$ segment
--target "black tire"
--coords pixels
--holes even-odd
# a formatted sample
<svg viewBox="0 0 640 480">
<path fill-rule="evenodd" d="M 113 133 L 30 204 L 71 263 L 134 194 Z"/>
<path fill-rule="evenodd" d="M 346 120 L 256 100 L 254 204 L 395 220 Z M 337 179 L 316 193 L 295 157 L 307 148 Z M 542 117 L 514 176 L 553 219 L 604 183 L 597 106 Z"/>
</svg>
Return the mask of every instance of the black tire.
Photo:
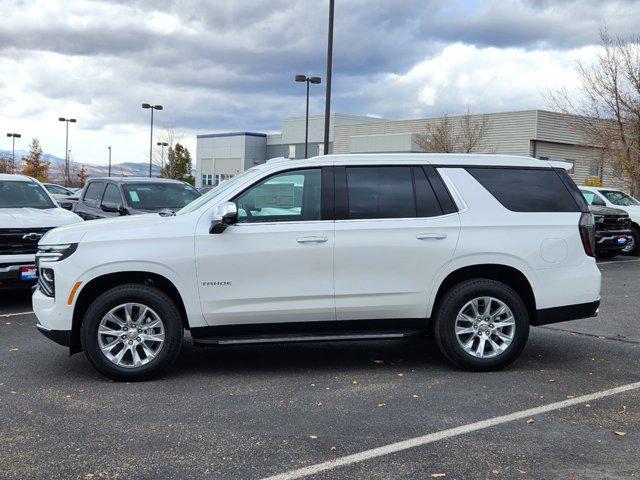
<svg viewBox="0 0 640 480">
<path fill-rule="evenodd" d="M 183 340 L 183 327 L 180 314 L 174 302 L 166 295 L 158 289 L 140 284 L 126 284 L 111 289 L 101 295 L 91 304 L 84 317 L 81 328 L 81 341 L 84 352 L 94 367 L 104 375 L 110 378 L 121 381 L 139 381 L 151 379 L 162 373 L 176 358 L 182 346 Z M 158 314 L 162 321 L 164 328 L 164 342 L 156 357 L 144 365 L 130 368 L 122 367 L 112 362 L 102 353 L 98 341 L 98 330 L 101 319 L 113 308 L 126 302 L 139 303 L 149 307 Z"/>
<path fill-rule="evenodd" d="M 630 251 L 621 251 L 620 254 L 628 256 L 636 256 L 640 254 L 640 229 L 636 227 L 632 227 L 633 247 Z"/>
<path fill-rule="evenodd" d="M 516 360 L 523 350 L 527 342 L 529 331 L 529 316 L 526 306 L 518 294 L 512 289 L 506 285 L 496 281 L 487 279 L 473 279 L 457 284 L 446 292 L 438 305 L 433 324 L 435 338 L 439 348 L 442 352 L 453 364 L 462 369 L 474 371 L 490 371 L 504 368 Z M 458 341 L 455 332 L 456 319 L 461 309 L 471 300 L 483 296 L 490 296 L 502 301 L 512 312 L 515 322 L 515 332 L 511 343 L 503 352 L 496 356 L 488 358 L 481 358 L 473 356 L 465 351 Z"/>
</svg>

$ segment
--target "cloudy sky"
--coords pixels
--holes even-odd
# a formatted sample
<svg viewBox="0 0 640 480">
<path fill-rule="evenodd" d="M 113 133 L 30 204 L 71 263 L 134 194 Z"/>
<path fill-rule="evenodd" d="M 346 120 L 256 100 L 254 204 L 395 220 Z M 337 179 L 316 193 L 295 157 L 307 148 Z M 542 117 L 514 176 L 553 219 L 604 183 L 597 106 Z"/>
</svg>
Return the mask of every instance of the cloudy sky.
<svg viewBox="0 0 640 480">
<path fill-rule="evenodd" d="M 104 1 L 40 0 L 18 1 L 0 0 L 2 23 L 0 30 L 0 127 L 3 140 L 0 149 L 11 148 L 4 132 L 16 131 L 24 135 L 19 147 L 26 147 L 31 137 L 39 137 L 46 152 L 64 157 L 64 125 L 56 120 L 60 116 L 76 117 L 79 123 L 70 130 L 70 148 L 75 159 L 89 163 L 106 163 L 108 145 L 113 145 L 114 161 L 144 161 L 148 156 L 149 111 L 139 108 L 142 102 L 159 103 L 166 108 L 155 117 L 158 129 L 173 128 L 195 155 L 195 134 L 238 130 L 279 131 L 282 117 L 304 114 L 304 87 L 292 81 L 296 73 L 325 76 L 327 2 L 323 0 L 118 0 Z M 334 54 L 333 111 L 393 118 L 411 118 L 460 113 L 469 108 L 473 113 L 547 107 L 540 90 L 563 85 L 573 89 L 577 84 L 573 68 L 576 58 L 588 62 L 595 55 L 599 30 L 605 25 L 611 34 L 638 34 L 640 0 L 336 0 Z M 324 86 L 313 90 L 311 113 L 323 113 Z"/>
</svg>

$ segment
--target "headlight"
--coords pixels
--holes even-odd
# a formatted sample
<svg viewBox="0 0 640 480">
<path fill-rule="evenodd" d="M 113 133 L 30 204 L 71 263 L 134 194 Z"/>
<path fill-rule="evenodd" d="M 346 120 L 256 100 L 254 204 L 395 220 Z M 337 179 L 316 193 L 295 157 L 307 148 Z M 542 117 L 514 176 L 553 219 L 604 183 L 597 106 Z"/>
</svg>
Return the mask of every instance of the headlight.
<svg viewBox="0 0 640 480">
<path fill-rule="evenodd" d="M 36 264 L 38 267 L 41 263 L 62 261 L 75 252 L 77 248 L 77 242 L 72 244 L 48 245 L 42 245 L 38 247 L 38 251 L 36 254 Z"/>
</svg>

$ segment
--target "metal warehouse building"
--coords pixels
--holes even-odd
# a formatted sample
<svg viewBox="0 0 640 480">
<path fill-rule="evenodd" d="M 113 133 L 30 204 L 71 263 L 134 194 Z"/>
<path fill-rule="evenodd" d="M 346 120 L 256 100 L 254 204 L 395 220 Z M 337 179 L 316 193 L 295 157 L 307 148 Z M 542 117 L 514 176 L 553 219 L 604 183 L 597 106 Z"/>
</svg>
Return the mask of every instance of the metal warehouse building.
<svg viewBox="0 0 640 480">
<path fill-rule="evenodd" d="M 470 116 L 471 122 L 486 122 L 485 134 L 476 152 L 481 153 L 520 155 L 572 163 L 574 167 L 570 172 L 576 183 L 583 184 L 587 178 L 598 177 L 605 185 L 627 189 L 627 182 L 621 178 L 620 171 L 606 164 L 601 151 L 590 145 L 576 126 L 580 118 L 559 113 L 541 110 L 519 111 Z M 249 132 L 220 133 L 197 136 L 196 181 L 197 186 L 214 185 L 270 158 L 277 157 L 304 158 L 305 117 L 291 117 L 284 120 L 282 133 L 272 134 Z M 343 154 L 354 153 L 378 153 L 421 152 L 418 142 L 419 137 L 441 122 L 440 118 L 406 120 L 387 120 L 371 117 L 340 114 L 332 114 L 330 124 L 330 138 L 329 153 Z M 309 157 L 323 154 L 323 116 L 311 116 L 309 120 Z M 459 129 L 464 117 L 449 117 L 453 130 Z"/>
</svg>

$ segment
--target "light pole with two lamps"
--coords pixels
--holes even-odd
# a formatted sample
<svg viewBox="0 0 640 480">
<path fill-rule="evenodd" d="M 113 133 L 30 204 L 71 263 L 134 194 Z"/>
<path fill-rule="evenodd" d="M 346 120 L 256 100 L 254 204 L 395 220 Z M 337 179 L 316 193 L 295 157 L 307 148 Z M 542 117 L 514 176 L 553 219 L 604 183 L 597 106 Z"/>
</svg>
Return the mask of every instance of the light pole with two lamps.
<svg viewBox="0 0 640 480">
<path fill-rule="evenodd" d="M 150 142 L 149 165 L 149 177 L 152 177 L 152 164 L 153 130 L 153 126 L 154 110 L 163 110 L 163 105 L 152 105 L 147 103 L 143 103 L 142 106 L 143 109 L 151 109 L 151 119 L 150 126 L 151 124 L 150 133 Z"/>
<path fill-rule="evenodd" d="M 69 149 L 68 145 L 69 141 L 68 139 L 69 133 L 69 123 L 76 123 L 76 118 L 69 118 L 59 117 L 58 120 L 66 123 L 66 131 L 65 154 L 65 186 L 69 186 L 69 154 L 68 156 Z"/>
<path fill-rule="evenodd" d="M 17 138 L 21 138 L 21 134 L 15 133 L 7 133 L 6 136 L 12 138 L 12 163 L 10 169 L 11 171 L 8 173 L 14 173 L 15 165 L 15 139 Z"/>
<path fill-rule="evenodd" d="M 168 143 L 166 142 L 157 142 L 157 146 L 161 146 L 161 164 L 163 170 L 164 168 L 164 147 L 168 146 Z"/>
<path fill-rule="evenodd" d="M 309 87 L 310 83 L 317 84 L 321 84 L 321 78 L 316 76 L 317 77 L 308 77 L 305 75 L 295 75 L 295 82 L 306 82 L 306 104 L 305 127 L 305 152 L 304 159 L 308 158 L 308 134 L 309 112 L 309 95 L 310 89 Z"/>
</svg>

